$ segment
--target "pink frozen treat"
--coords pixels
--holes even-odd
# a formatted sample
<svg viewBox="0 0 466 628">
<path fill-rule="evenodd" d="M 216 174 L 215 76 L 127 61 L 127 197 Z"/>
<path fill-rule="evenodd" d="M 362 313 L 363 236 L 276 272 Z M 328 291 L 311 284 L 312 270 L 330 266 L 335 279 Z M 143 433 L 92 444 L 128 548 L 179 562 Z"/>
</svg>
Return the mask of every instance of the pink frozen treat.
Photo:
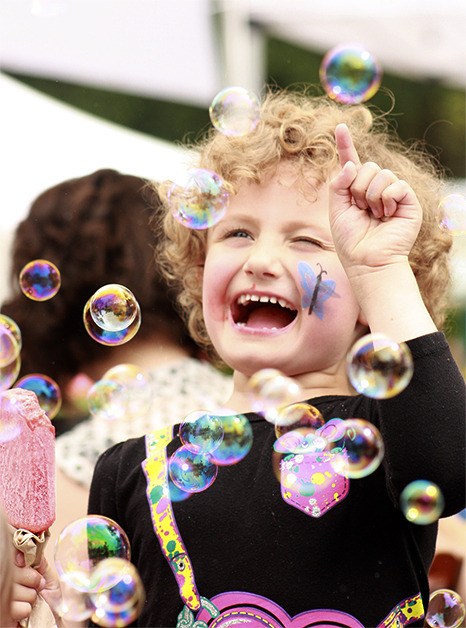
<svg viewBox="0 0 466 628">
<path fill-rule="evenodd" d="M 0 421 L 7 425 L 15 424 L 17 435 L 9 440 L 0 439 L 0 500 L 3 504 L 8 521 L 13 527 L 39 534 L 49 528 L 55 520 L 55 430 L 50 420 L 40 406 L 36 394 L 28 390 L 15 388 L 0 393 Z"/>
</svg>

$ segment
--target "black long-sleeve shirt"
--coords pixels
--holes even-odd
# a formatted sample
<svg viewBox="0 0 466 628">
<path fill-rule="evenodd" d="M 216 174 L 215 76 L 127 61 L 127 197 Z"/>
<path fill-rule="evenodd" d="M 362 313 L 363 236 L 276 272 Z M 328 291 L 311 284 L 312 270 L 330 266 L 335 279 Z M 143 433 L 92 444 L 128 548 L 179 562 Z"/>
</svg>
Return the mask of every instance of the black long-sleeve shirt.
<svg viewBox="0 0 466 628">
<path fill-rule="evenodd" d="M 306 471 L 310 489 L 309 511 L 294 506 L 292 498 L 284 498 L 271 458 L 276 437 L 273 426 L 257 414 L 246 414 L 253 431 L 253 445 L 247 456 L 236 465 L 220 467 L 216 481 L 206 490 L 172 506 L 176 522 L 191 561 L 199 594 L 215 603 L 221 614 L 214 620 L 204 611 L 199 617 L 209 625 L 223 626 L 235 620 L 255 622 L 252 626 L 390 626 L 403 625 L 422 626 L 429 599 L 428 572 L 435 550 L 437 524 L 420 525 L 407 521 L 400 507 L 399 496 L 406 484 L 422 478 L 438 484 L 446 501 L 442 516 L 449 516 L 465 508 L 465 384 L 442 333 L 436 332 L 408 342 L 414 361 L 414 374 L 408 388 L 392 399 L 375 400 L 362 396 L 325 396 L 307 400 L 328 420 L 332 418 L 363 418 L 375 425 L 382 434 L 386 454 L 380 467 L 367 477 L 345 480 L 332 474 L 329 466 L 314 459 Z M 130 538 L 132 557 L 146 589 L 146 602 L 136 626 L 174 628 L 183 605 L 174 576 L 155 535 L 146 494 L 146 478 L 140 464 L 146 457 L 144 437 L 116 445 L 99 457 L 90 492 L 89 513 L 105 515 L 118 522 Z M 168 456 L 180 445 L 178 437 L 168 446 Z M 297 466 L 307 459 L 296 458 Z"/>
</svg>

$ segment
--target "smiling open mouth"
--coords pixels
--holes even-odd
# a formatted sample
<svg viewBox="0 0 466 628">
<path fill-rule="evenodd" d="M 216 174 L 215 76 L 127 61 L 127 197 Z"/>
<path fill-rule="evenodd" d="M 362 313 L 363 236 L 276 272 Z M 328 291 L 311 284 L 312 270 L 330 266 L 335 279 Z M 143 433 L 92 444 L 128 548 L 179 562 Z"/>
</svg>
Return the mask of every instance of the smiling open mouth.
<svg viewBox="0 0 466 628">
<path fill-rule="evenodd" d="M 284 300 L 273 296 L 243 294 L 232 304 L 231 311 L 233 320 L 237 325 L 255 329 L 280 329 L 289 325 L 297 317 L 297 310 Z"/>
</svg>

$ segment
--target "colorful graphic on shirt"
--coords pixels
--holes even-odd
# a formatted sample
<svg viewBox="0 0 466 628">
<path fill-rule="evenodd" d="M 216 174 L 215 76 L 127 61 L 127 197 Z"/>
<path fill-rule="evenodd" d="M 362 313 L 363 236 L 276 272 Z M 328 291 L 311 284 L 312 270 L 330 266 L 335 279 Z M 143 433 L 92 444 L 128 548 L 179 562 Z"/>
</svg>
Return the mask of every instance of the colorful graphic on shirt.
<svg viewBox="0 0 466 628">
<path fill-rule="evenodd" d="M 333 455 L 329 452 L 316 452 L 304 454 L 291 454 L 283 458 L 280 466 L 281 474 L 281 495 L 288 504 L 297 508 L 312 517 L 317 518 L 323 515 L 345 498 L 349 490 L 349 479 L 336 473 L 332 467 L 330 461 Z"/>
<path fill-rule="evenodd" d="M 208 608 L 202 608 L 195 617 L 191 614 L 192 624 L 184 611 L 178 616 L 177 628 L 228 628 L 245 625 L 252 628 L 365 628 L 357 619 L 346 613 L 328 609 L 323 609 L 307 611 L 292 617 L 280 606 L 267 598 L 259 595 L 243 592 L 230 592 L 214 596 L 210 601 L 217 609 L 218 613 L 214 618 Z"/>
<path fill-rule="evenodd" d="M 172 426 L 145 435 L 146 458 L 141 464 L 147 483 L 146 493 L 150 508 L 153 527 L 163 553 L 171 568 L 178 585 L 181 598 L 185 604 L 178 617 L 176 628 L 229 628 L 246 624 L 251 628 L 364 628 L 363 624 L 347 613 L 329 609 L 319 609 L 309 610 L 292 617 L 280 606 L 267 598 L 252 593 L 240 592 L 223 593 L 208 599 L 199 595 L 194 579 L 193 568 L 176 523 L 169 496 L 166 447 L 173 437 Z M 285 470 L 289 464 L 300 481 L 299 497 L 295 490 L 289 490 L 290 495 L 284 498 L 311 516 L 319 517 L 347 495 L 349 482 L 346 478 L 338 476 L 343 485 L 335 485 L 328 468 L 329 460 L 327 452 L 317 452 L 313 454 L 291 454 L 284 465 Z M 424 610 L 419 593 L 397 605 L 377 628 L 394 628 L 404 626 L 424 617 Z M 314 512 L 308 512 L 308 505 L 300 498 L 308 498 L 303 493 L 304 482 L 309 477 L 318 494 Z"/>
<path fill-rule="evenodd" d="M 321 269 L 317 275 L 309 264 L 302 261 L 298 263 L 298 269 L 301 279 L 301 286 L 304 291 L 301 304 L 304 309 L 309 308 L 308 313 L 309 315 L 314 312 L 318 318 L 322 320 L 324 315 L 323 303 L 332 296 L 339 298 L 339 294 L 335 293 L 336 284 L 334 280 L 323 279 L 323 275 L 327 273 L 318 262 L 317 266 Z"/>
<path fill-rule="evenodd" d="M 141 464 L 147 480 L 147 487 L 146 492 L 151 512 L 152 522 L 163 553 L 171 568 L 179 587 L 181 597 L 189 609 L 198 610 L 201 606 L 201 600 L 194 579 L 193 569 L 186 549 L 179 533 L 173 512 L 169 492 L 166 447 L 173 437 L 173 427 L 167 427 L 147 434 L 145 438 L 146 448 L 146 458 Z"/>
<path fill-rule="evenodd" d="M 417 594 L 399 603 L 376 628 L 396 628 L 402 626 L 408 625 L 414 621 L 424 618 L 424 609 L 420 593 Z"/>
</svg>

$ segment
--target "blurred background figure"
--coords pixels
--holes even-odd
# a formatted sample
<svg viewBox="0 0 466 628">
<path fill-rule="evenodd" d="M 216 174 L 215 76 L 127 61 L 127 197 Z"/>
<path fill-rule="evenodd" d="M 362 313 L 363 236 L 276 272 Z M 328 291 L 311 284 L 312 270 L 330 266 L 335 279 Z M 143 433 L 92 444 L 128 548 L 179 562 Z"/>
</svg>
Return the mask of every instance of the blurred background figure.
<svg viewBox="0 0 466 628">
<path fill-rule="evenodd" d="M 86 176 L 64 181 L 42 193 L 32 204 L 28 216 L 17 226 L 12 247 L 11 280 L 11 295 L 2 305 L 1 312 L 17 323 L 22 335 L 21 366 L 20 377 L 32 373 L 41 373 L 54 379 L 59 386 L 63 400 L 61 411 L 53 420 L 58 437 L 56 443 L 57 475 L 57 519 L 53 529 L 58 534 L 66 523 L 86 514 L 88 488 L 97 456 L 113 444 L 145 433 L 163 424 L 181 422 L 190 411 L 218 409 L 229 395 L 231 378 L 205 360 L 188 334 L 167 286 L 159 274 L 154 258 L 155 235 L 151 225 L 159 208 L 159 200 L 145 179 L 103 168 Z M 83 306 L 98 289 L 114 282 L 130 289 L 140 306 L 142 323 L 137 333 L 128 343 L 106 347 L 90 337 L 83 324 Z M 18 278 L 23 267 L 33 259 L 45 259 L 56 265 L 61 274 L 61 286 L 54 298 L 39 302 L 27 298 L 20 289 Z M 114 404 L 118 417 L 111 411 L 108 390 L 93 404 L 101 409 L 89 413 L 88 392 L 111 369 L 116 367 L 116 380 L 135 379 L 143 384 L 143 403 L 121 413 L 121 396 Z"/>
</svg>

